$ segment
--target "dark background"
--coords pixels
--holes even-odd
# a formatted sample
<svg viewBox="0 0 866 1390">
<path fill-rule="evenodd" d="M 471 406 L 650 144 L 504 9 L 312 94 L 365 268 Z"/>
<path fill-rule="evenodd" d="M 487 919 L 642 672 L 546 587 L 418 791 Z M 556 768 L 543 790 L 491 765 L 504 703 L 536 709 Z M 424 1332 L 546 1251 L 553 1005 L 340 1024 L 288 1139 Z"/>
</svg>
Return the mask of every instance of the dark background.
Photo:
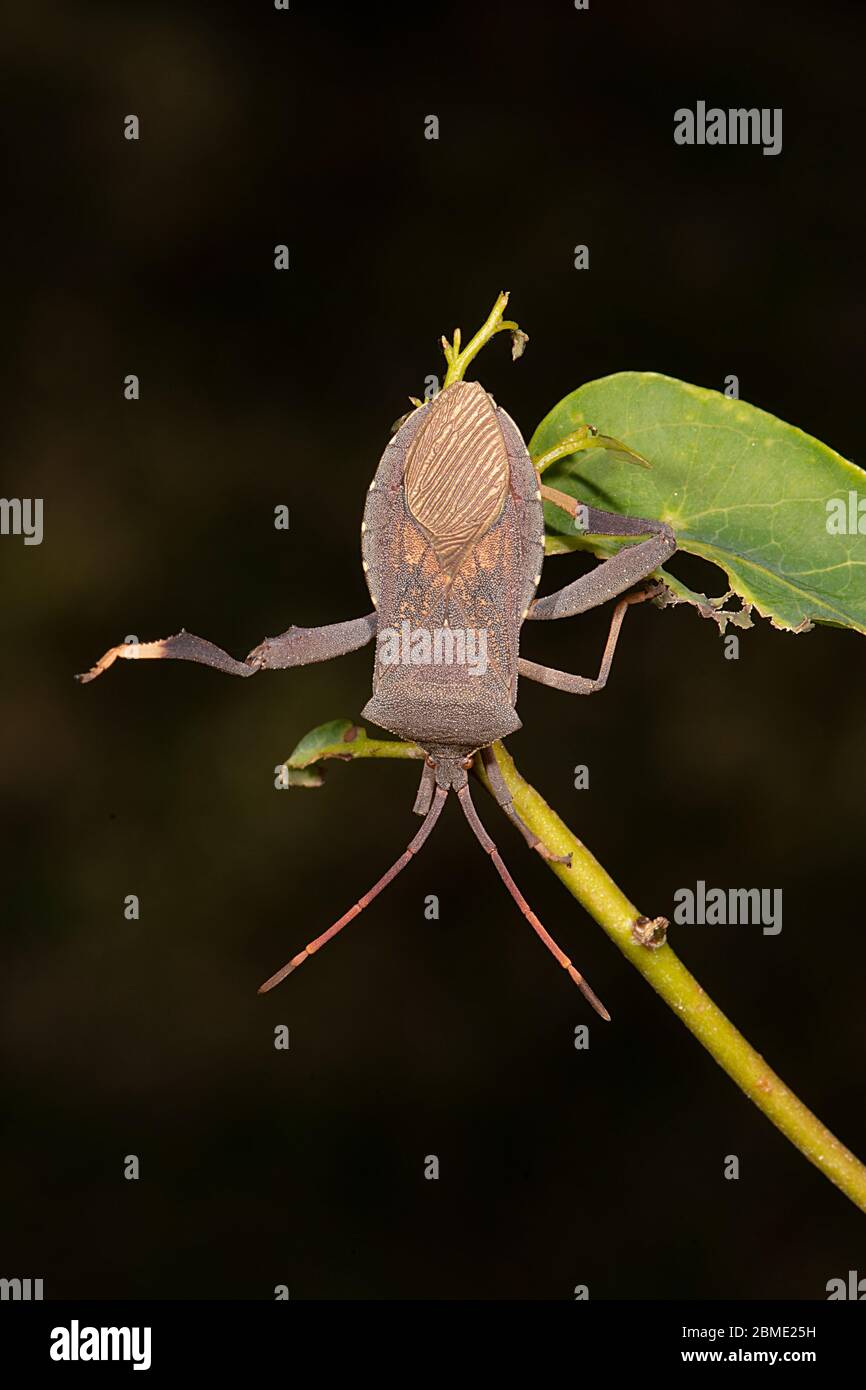
<svg viewBox="0 0 866 1390">
<path fill-rule="evenodd" d="M 270 6 L 244 6 L 25 4 L 5 22 L 2 53 L 7 147 L 3 494 L 45 497 L 44 545 L 2 541 L 3 928 L 2 1276 L 44 1277 L 46 1297 L 266 1298 L 283 1282 L 297 1298 L 569 1298 L 579 1282 L 596 1298 L 824 1298 L 826 1281 L 864 1266 L 863 1218 L 743 1097 L 482 796 L 478 803 L 527 897 L 612 1009 L 610 1028 L 593 1018 L 509 901 L 452 805 L 424 854 L 340 941 L 264 1001 L 256 985 L 363 893 L 412 835 L 417 768 L 396 762 L 330 766 L 323 790 L 275 793 L 272 770 L 314 724 L 358 714 L 368 696 L 372 652 L 241 683 L 195 665 L 120 666 L 86 689 L 71 678 L 127 632 L 151 639 L 188 627 L 241 656 L 266 635 L 367 612 L 357 537 L 364 493 L 393 422 L 440 364 L 438 335 L 478 327 L 501 287 L 532 342 L 516 367 L 496 341 L 477 371 L 526 433 L 577 384 L 618 369 L 652 368 L 716 389 L 735 372 L 743 396 L 855 457 L 862 453 L 863 149 L 864 12 L 848 5 L 556 5 Z M 863 1093 L 863 638 L 827 627 L 797 638 L 758 623 L 727 662 L 715 628 L 686 608 L 630 614 L 609 689 L 591 702 L 524 685 L 516 760 L 646 912 L 670 912 L 677 886 L 782 886 L 784 929 L 681 927 L 671 938 L 688 966 L 784 1078 L 856 1152 L 866 1151 Z M 674 146 L 673 110 L 696 103 L 784 108 L 784 153 Z M 578 672 L 596 670 L 609 613 L 526 632 L 525 654 Z M 575 558 L 549 562 L 546 591 L 580 572 Z M 126 373 L 141 375 L 142 400 L 123 401 Z M 272 269 L 277 242 L 291 246 L 291 271 Z M 571 268 L 577 242 L 590 245 L 590 272 Z M 574 791 L 573 767 L 588 762 L 592 789 Z M 141 141 L 123 140 L 123 116 L 140 116 Z M 275 1024 L 291 1027 L 291 1051 L 273 1050 Z M 273 530 L 276 504 L 291 506 L 291 531 Z M 123 919 L 126 894 L 141 895 L 141 921 Z M 579 1022 L 590 1022 L 590 1052 L 571 1045 Z M 138 1183 L 122 1179 L 127 1153 L 142 1161 Z M 440 895 L 440 921 L 424 920 L 426 894 Z M 422 138 L 428 113 L 441 118 L 439 142 Z M 675 571 L 707 583 L 707 572 L 678 558 Z M 422 1178 L 428 1153 L 441 1160 L 439 1183 Z M 730 1153 L 741 1157 L 740 1181 L 722 1179 Z"/>
</svg>

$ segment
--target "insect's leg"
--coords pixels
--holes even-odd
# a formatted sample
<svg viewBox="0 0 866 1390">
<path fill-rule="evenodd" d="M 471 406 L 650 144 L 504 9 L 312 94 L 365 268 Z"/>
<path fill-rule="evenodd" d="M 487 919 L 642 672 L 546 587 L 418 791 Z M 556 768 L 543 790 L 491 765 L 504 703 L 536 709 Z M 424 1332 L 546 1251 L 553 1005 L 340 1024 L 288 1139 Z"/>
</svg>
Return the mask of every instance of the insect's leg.
<svg viewBox="0 0 866 1390">
<path fill-rule="evenodd" d="M 533 601 L 525 616 L 532 620 L 547 620 L 573 616 L 597 606 L 622 593 L 633 584 L 647 577 L 676 551 L 676 539 L 670 525 L 654 520 L 624 516 L 585 506 L 582 516 L 582 530 L 593 534 L 623 536 L 649 535 L 650 539 L 621 550 L 614 556 L 600 563 L 596 568 L 555 593 Z M 558 494 L 548 500 L 559 502 L 566 494 Z M 574 516 L 581 504 L 574 503 Z"/>
<path fill-rule="evenodd" d="M 440 815 L 447 793 L 445 789 L 437 786 L 429 809 L 422 825 L 402 855 L 380 879 L 349 911 L 259 987 L 258 993 L 262 994 L 271 990 L 340 931 L 343 927 L 356 918 L 381 891 L 390 884 L 393 880 L 418 852 L 428 837 Z"/>
<path fill-rule="evenodd" d="M 529 846 L 550 862 L 563 863 L 570 867 L 572 859 L 571 854 L 557 855 L 550 851 L 525 823 L 514 807 L 512 797 L 501 771 L 492 747 L 489 746 L 481 750 L 481 756 L 496 801 L 518 828 Z"/>
<path fill-rule="evenodd" d="M 656 589 L 648 588 L 625 596 L 619 601 L 614 609 L 598 675 L 593 679 L 563 672 L 520 658 L 518 660 L 518 671 L 521 676 L 569 693 L 587 695 L 601 691 L 606 683 L 626 609 L 631 605 L 653 597 Z"/>
<path fill-rule="evenodd" d="M 184 630 L 174 636 L 154 642 L 121 644 L 108 650 L 89 671 L 76 677 L 82 684 L 90 681 L 107 669 L 119 658 L 129 660 L 152 659 L 179 659 L 206 665 L 229 674 L 247 677 L 262 669 L 300 665 L 326 660 L 365 645 L 374 635 L 376 628 L 376 612 L 367 617 L 313 629 L 291 628 L 279 637 L 266 640 L 243 661 L 238 661 L 217 646 Z"/>
<path fill-rule="evenodd" d="M 131 660 L 156 659 L 179 659 L 207 665 L 226 673 L 245 677 L 254 674 L 259 667 L 238 661 L 221 649 L 208 641 L 183 630 L 178 634 L 158 641 L 124 643 L 109 649 L 88 672 L 75 676 L 80 683 L 88 683 L 113 665 L 117 658 Z"/>
<path fill-rule="evenodd" d="M 429 811 L 436 783 L 433 764 L 425 760 L 420 783 L 413 808 L 414 813 L 423 816 Z"/>
<path fill-rule="evenodd" d="M 261 669 L 281 669 L 327 661 L 365 646 L 375 635 L 377 628 L 377 615 L 376 610 L 362 618 L 308 629 L 293 626 L 279 636 L 265 640 L 246 656 L 246 662 L 254 664 Z"/>
<path fill-rule="evenodd" d="M 480 820 L 471 799 L 468 783 L 464 783 L 458 790 L 458 797 L 469 824 L 485 851 L 489 854 L 498 873 L 512 897 L 539 937 L 558 962 L 567 972 L 599 1015 L 607 1021 L 611 1021 L 609 1014 L 582 976 L 549 935 L 516 886 L 499 854 L 497 849 Z"/>
</svg>

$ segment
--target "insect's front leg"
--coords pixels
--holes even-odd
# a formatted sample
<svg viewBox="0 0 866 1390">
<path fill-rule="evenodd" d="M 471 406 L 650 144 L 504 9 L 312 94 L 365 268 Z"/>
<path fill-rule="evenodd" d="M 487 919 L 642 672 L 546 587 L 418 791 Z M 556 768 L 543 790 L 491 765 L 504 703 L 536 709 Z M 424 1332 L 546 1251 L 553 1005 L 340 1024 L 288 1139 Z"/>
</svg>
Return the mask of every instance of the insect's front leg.
<svg viewBox="0 0 866 1390">
<path fill-rule="evenodd" d="M 89 671 L 76 677 L 82 684 L 93 680 L 117 660 L 174 659 L 196 662 L 233 675 L 248 677 L 263 669 L 280 669 L 324 661 L 360 648 L 372 639 L 376 630 L 376 611 L 366 617 L 312 629 L 292 627 L 278 637 L 266 639 L 242 661 L 238 661 L 216 645 L 184 630 L 169 638 L 147 643 L 124 643 L 109 649 Z"/>
<path fill-rule="evenodd" d="M 420 783 L 413 808 L 413 812 L 424 817 L 430 809 L 436 786 L 435 774 L 432 761 L 425 760 Z"/>
<path fill-rule="evenodd" d="M 525 823 L 513 805 L 513 798 L 502 773 L 492 747 L 488 746 L 481 750 L 482 761 L 495 798 L 501 808 L 515 824 L 530 847 L 539 853 L 541 857 L 551 862 L 566 864 L 571 867 L 572 854 L 560 855 L 553 854 Z"/>
</svg>

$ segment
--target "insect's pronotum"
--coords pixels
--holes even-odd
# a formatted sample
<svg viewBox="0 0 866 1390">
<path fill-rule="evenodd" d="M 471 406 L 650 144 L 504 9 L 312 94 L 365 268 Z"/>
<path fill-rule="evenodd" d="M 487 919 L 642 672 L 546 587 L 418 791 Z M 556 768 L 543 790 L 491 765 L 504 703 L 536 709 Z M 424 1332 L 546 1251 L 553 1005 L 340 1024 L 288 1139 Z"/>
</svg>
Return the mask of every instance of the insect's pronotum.
<svg viewBox="0 0 866 1390">
<path fill-rule="evenodd" d="M 269 991 L 355 918 L 396 876 L 425 843 L 453 789 L 471 827 L 518 906 L 544 944 L 604 1019 L 610 1016 L 578 971 L 549 935 L 513 881 L 474 807 L 467 774 L 475 754 L 480 754 L 497 801 L 539 855 L 556 860 L 519 817 L 490 745 L 521 727 L 516 708 L 518 675 L 574 694 L 591 694 L 605 686 L 626 606 L 650 596 L 647 588 L 625 594 L 673 554 L 677 546 L 671 527 L 661 522 L 582 507 L 583 528 L 594 534 L 649 538 L 626 548 L 555 593 L 536 599 L 544 555 L 543 498 L 577 514 L 574 500 L 543 486 L 516 425 L 478 382 L 456 381 L 408 416 L 386 448 L 369 489 L 362 527 L 363 566 L 374 608 L 367 616 L 314 629 L 294 628 L 261 643 L 242 662 L 186 630 L 161 641 L 113 646 L 80 681 L 91 681 L 118 658 L 190 660 L 239 676 L 329 660 L 377 639 L 372 695 L 362 715 L 395 735 L 416 743 L 427 753 L 414 808 L 424 822 L 400 858 L 350 910 L 263 984 L 259 992 Z M 551 669 L 518 657 L 522 622 L 571 617 L 621 595 L 615 609 L 597 678 L 588 678 Z M 470 648 L 470 636 L 475 663 L 453 658 Z M 425 651 L 446 659 L 423 661 Z"/>
</svg>

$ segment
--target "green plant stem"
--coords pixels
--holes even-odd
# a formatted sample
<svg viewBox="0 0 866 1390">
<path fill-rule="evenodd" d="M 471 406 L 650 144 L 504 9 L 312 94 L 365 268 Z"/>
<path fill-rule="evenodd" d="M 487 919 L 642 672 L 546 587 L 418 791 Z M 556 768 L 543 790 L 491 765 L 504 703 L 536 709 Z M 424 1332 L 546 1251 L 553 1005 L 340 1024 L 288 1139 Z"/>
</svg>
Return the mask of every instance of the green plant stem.
<svg viewBox="0 0 866 1390">
<path fill-rule="evenodd" d="M 611 451 L 624 460 L 650 470 L 652 465 L 641 455 L 618 439 L 601 434 L 593 426 L 581 425 L 578 430 L 567 435 L 555 445 L 540 454 L 531 454 L 532 464 L 539 474 L 561 459 L 587 450 Z"/>
<path fill-rule="evenodd" d="M 443 388 L 463 379 L 466 368 L 496 333 L 506 330 L 512 334 L 512 353 L 514 357 L 520 356 L 528 336 L 522 332 L 516 322 L 502 319 L 509 297 L 508 292 L 502 291 L 498 297 L 486 321 L 461 351 L 461 331 L 456 328 L 452 344 L 443 337 L 441 342 L 447 365 Z"/>
<path fill-rule="evenodd" d="M 645 936 L 653 929 L 591 853 L 519 772 L 502 744 L 493 745 L 498 762 L 520 817 L 554 854 L 572 854 L 571 866 L 548 862 L 548 866 L 724 1070 L 770 1121 L 832 1182 L 862 1210 L 866 1212 L 866 1168 L 790 1090 L 709 997 L 667 944 L 644 946 L 635 934 L 638 924 L 647 924 Z M 418 745 L 394 740 L 367 739 L 365 729 L 338 720 L 309 734 L 286 762 L 290 769 L 305 769 L 322 760 L 379 757 L 418 759 L 424 756 Z M 491 790 L 479 758 L 474 767 L 482 783 Z"/>
<path fill-rule="evenodd" d="M 542 473 L 555 462 L 583 450 L 601 447 L 593 437 L 589 426 L 583 425 L 576 431 L 566 436 L 555 445 L 542 453 L 532 456 L 532 463 L 538 473 Z"/>
<path fill-rule="evenodd" d="M 788 1088 L 709 997 L 667 944 L 649 948 L 634 938 L 634 926 L 641 915 L 600 864 L 531 785 L 518 772 L 511 757 L 500 743 L 494 749 L 518 813 L 548 848 L 559 854 L 572 853 L 571 868 L 550 862 L 549 867 L 726 1072 L 773 1124 L 827 1177 L 861 1209 L 866 1212 L 866 1168 Z"/>
</svg>

